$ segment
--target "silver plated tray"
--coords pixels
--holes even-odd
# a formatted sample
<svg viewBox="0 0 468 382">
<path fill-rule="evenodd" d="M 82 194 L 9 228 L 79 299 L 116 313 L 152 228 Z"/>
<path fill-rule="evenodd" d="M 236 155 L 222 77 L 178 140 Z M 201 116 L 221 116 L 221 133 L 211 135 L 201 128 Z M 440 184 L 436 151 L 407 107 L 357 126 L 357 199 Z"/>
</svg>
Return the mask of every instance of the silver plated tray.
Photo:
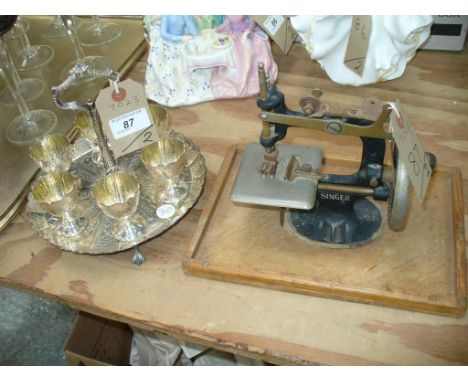
<svg viewBox="0 0 468 382">
<path fill-rule="evenodd" d="M 205 180 L 205 161 L 198 148 L 191 140 L 169 129 L 168 135 L 172 138 L 184 141 L 187 159 L 186 164 L 181 180 L 188 188 L 187 195 L 177 203 L 173 205 L 175 211 L 172 216 L 165 218 L 159 218 L 155 210 L 165 203 L 158 199 L 159 191 L 163 186 L 162 181 L 151 177 L 141 162 L 139 151 L 132 153 L 120 158 L 117 163 L 120 169 L 132 171 L 140 181 L 141 193 L 137 213 L 145 219 L 145 232 L 137 241 L 129 242 L 118 241 L 110 234 L 114 221 L 103 214 L 91 196 L 91 187 L 104 173 L 104 169 L 92 162 L 92 147 L 83 139 L 78 139 L 74 145 L 74 157 L 71 169 L 72 174 L 79 177 L 82 182 L 79 205 L 80 210 L 88 220 L 87 226 L 77 237 L 66 238 L 58 234 L 57 225 L 59 219 L 42 210 L 29 193 L 27 207 L 27 216 L 33 227 L 43 239 L 64 250 L 82 254 L 109 254 L 126 250 L 157 236 L 172 226 L 183 217 L 196 202 L 201 194 Z M 35 179 L 34 184 L 43 173 L 39 172 Z"/>
</svg>

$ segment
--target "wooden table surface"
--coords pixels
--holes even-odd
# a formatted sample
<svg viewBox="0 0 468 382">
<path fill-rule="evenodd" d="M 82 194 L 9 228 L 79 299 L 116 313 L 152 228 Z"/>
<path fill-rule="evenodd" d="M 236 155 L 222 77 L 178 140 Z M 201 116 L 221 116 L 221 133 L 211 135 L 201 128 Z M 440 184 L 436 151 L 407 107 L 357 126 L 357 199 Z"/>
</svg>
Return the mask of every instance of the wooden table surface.
<svg viewBox="0 0 468 382">
<path fill-rule="evenodd" d="M 157 330 L 214 347 L 280 363 L 358 365 L 383 364 L 417 365 L 440 364 L 468 364 L 468 316 L 453 318 L 315 297 L 205 279 L 184 274 L 181 265 L 182 256 L 187 247 L 224 156 L 231 144 L 257 141 L 261 126 L 254 98 L 240 100 L 223 100 L 169 110 L 171 126 L 189 137 L 200 146 L 207 163 L 208 179 L 203 196 L 190 213 L 178 224 L 161 236 L 140 246 L 147 260 L 142 266 L 132 265 L 130 252 L 92 257 L 63 252 L 38 237 L 23 216 L 18 216 L 0 235 L 0 283 L 53 299 L 85 311 L 147 329 Z M 364 97 L 373 96 L 392 101 L 398 99 L 404 104 L 426 150 L 435 153 L 441 165 L 460 167 L 464 177 L 465 223 L 467 214 L 468 162 L 468 50 L 453 53 L 422 51 L 410 62 L 404 75 L 396 80 L 360 88 L 338 85 L 331 82 L 317 63 L 310 60 L 301 46 L 296 45 L 286 57 L 274 48 L 280 71 L 278 86 L 285 93 L 288 106 L 296 109 L 299 99 L 316 87 L 324 90 L 323 100 L 357 108 Z M 286 143 L 322 146 L 327 157 L 360 160 L 360 144 L 357 138 L 330 139 L 327 135 L 296 128 L 289 133 Z M 144 81 L 145 61 L 144 56 L 131 72 L 131 78 Z"/>
</svg>

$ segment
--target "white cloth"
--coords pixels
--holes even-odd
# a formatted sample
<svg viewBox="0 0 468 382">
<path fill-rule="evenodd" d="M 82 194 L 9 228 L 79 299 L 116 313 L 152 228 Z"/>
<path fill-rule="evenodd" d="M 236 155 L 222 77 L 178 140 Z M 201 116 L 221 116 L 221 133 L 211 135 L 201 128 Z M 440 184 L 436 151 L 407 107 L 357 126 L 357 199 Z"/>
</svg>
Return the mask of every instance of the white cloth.
<svg viewBox="0 0 468 382">
<path fill-rule="evenodd" d="M 130 357 L 130 365 L 135 366 L 169 366 L 174 364 L 182 351 L 178 341 L 162 333 L 153 333 L 132 327 L 133 335 Z"/>
<path fill-rule="evenodd" d="M 386 15 L 382 16 L 372 16 L 372 23 L 368 50 L 362 77 L 350 69 L 343 63 L 347 47 L 352 21 L 352 16 L 299 16 L 291 17 L 291 23 L 302 39 L 302 43 L 312 58 L 318 61 L 331 79 L 337 83 L 356 86 L 394 79 L 402 75 L 408 62 L 412 59 L 418 47 L 429 37 L 431 25 L 433 21 L 432 16 L 397 16 Z"/>
<path fill-rule="evenodd" d="M 162 333 L 151 332 L 132 327 L 133 335 L 130 357 L 130 365 L 135 366 L 166 366 L 179 365 L 188 366 L 192 365 L 197 366 L 260 366 L 265 364 L 261 361 L 258 361 L 250 358 L 216 350 L 205 346 L 185 341 L 175 339 Z"/>
</svg>

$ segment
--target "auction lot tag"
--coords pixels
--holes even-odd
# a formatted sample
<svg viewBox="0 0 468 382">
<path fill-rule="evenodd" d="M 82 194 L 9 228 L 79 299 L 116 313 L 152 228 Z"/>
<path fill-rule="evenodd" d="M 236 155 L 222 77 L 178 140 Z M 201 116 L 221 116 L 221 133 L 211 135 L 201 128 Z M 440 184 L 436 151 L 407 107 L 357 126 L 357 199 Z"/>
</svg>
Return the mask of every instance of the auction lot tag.
<svg viewBox="0 0 468 382">
<path fill-rule="evenodd" d="M 270 34 L 274 36 L 278 30 L 279 30 L 283 23 L 284 23 L 285 19 L 283 16 L 279 15 L 269 15 L 267 19 L 263 22 L 263 26 L 265 27 Z"/>
<path fill-rule="evenodd" d="M 122 156 L 140 149 L 158 140 L 158 136 L 157 132 L 146 97 L 143 85 L 139 84 L 131 79 L 118 83 L 118 92 L 111 86 L 101 90 L 96 100 L 96 106 L 100 116 L 104 132 L 108 139 L 110 146 L 115 158 Z"/>
<path fill-rule="evenodd" d="M 145 108 L 141 108 L 134 111 L 129 112 L 118 117 L 114 118 L 109 121 L 109 125 L 114 139 L 120 139 L 126 136 L 134 133 L 144 129 L 151 124 L 148 114 Z"/>
<path fill-rule="evenodd" d="M 257 16 L 252 16 L 253 20 L 267 33 L 280 48 L 284 54 L 288 54 L 287 53 L 296 39 L 297 34 L 291 24 L 289 17 L 281 15 L 255 15 Z"/>
<path fill-rule="evenodd" d="M 362 76 L 366 62 L 372 25 L 372 16 L 361 15 L 352 17 L 352 24 L 349 36 L 344 62 L 346 66 L 360 76 Z"/>
<path fill-rule="evenodd" d="M 418 197 L 421 202 L 423 202 L 432 172 L 429 159 L 426 155 L 422 145 L 414 129 L 410 123 L 406 112 L 400 103 L 396 102 L 391 104 L 393 109 L 390 118 L 390 130 L 392 134 L 399 151 L 400 157 L 403 161 L 406 167 L 412 183 Z"/>
</svg>

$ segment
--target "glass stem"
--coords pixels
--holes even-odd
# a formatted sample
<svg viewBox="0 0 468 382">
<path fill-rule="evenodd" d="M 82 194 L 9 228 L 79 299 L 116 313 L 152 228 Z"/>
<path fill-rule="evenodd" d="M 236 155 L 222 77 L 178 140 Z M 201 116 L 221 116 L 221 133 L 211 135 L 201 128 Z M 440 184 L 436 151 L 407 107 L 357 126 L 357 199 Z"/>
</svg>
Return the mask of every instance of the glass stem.
<svg viewBox="0 0 468 382">
<path fill-rule="evenodd" d="M 22 52 L 23 50 L 25 52 L 27 57 L 32 57 L 36 55 L 36 51 L 32 48 L 28 37 L 24 29 L 24 26 L 19 16 L 16 24 L 19 31 L 19 37 L 22 48 Z"/>
<path fill-rule="evenodd" d="M 3 62 L 3 66 L 0 66 L 0 74 L 4 81 L 14 100 L 17 105 L 21 115 L 27 124 L 33 124 L 34 122 L 27 105 L 23 97 L 19 91 L 17 91 L 20 81 L 19 77 L 13 64 L 7 48 L 2 38 L 0 45 L 0 53 L 4 58 Z"/>
<path fill-rule="evenodd" d="M 54 17 L 53 23 L 55 28 L 58 29 L 65 28 L 65 26 L 60 16 L 58 16 L 58 15 Z"/>
<path fill-rule="evenodd" d="M 15 67 L 7 45 L 4 40 L 4 39 L 3 35 L 0 42 L 0 53 L 5 59 L 5 68 L 7 68 L 7 71 L 10 72 L 11 76 L 11 80 L 14 89 L 18 89 L 21 83 L 21 80 Z"/>
<path fill-rule="evenodd" d="M 73 34 L 71 36 L 77 58 L 81 60 L 81 59 L 85 58 L 85 55 L 80 43 L 76 34 L 76 32 L 73 32 Z"/>
<path fill-rule="evenodd" d="M 85 58 L 85 55 L 80 42 L 77 35 L 75 26 L 73 21 L 72 16 L 61 16 L 63 22 L 65 26 L 70 37 L 71 37 L 75 52 L 76 57 L 80 60 Z M 64 17 L 68 18 L 66 19 L 62 18 Z"/>
<path fill-rule="evenodd" d="M 29 112 L 29 109 L 24 99 L 19 92 L 15 91 L 14 82 L 13 82 L 11 73 L 9 73 L 8 69 L 4 67 L 0 68 L 1 75 L 7 87 L 11 93 L 16 103 L 23 118 L 27 123 L 31 123 L 32 119 Z"/>
<path fill-rule="evenodd" d="M 92 22 L 94 30 L 96 30 L 97 33 L 100 34 L 102 33 L 102 25 L 100 21 L 98 16 L 92 16 Z"/>
</svg>

